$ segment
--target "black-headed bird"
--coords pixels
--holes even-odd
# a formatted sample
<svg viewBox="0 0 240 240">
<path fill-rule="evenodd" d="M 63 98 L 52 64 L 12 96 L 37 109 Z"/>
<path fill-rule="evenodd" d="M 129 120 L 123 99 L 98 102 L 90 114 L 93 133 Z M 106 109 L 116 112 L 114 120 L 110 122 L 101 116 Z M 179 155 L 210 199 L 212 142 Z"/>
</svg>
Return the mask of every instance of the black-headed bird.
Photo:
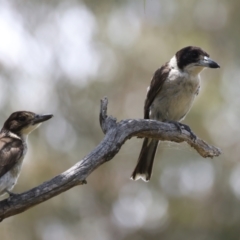
<svg viewBox="0 0 240 240">
<path fill-rule="evenodd" d="M 210 55 L 198 47 L 189 46 L 178 51 L 171 59 L 155 72 L 148 90 L 144 108 L 144 119 L 151 119 L 166 122 L 174 122 L 179 129 L 184 128 L 190 131 L 190 128 L 183 124 L 178 123 L 183 120 L 190 109 L 196 96 L 198 95 L 200 88 L 200 78 L 199 73 L 205 68 L 217 68 L 221 67 L 208 56 Z M 145 181 L 149 181 L 151 177 L 152 169 L 155 155 L 159 141 L 155 139 L 145 138 L 142 147 L 136 168 L 135 169 L 132 174 L 131 179 L 136 180 L 141 179 Z"/>
</svg>

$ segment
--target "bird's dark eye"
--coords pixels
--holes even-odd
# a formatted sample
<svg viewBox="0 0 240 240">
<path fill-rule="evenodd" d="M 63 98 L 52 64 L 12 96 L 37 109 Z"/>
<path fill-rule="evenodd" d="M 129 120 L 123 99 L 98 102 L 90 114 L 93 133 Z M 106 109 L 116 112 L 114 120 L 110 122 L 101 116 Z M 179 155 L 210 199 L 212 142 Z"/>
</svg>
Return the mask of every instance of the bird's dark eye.
<svg viewBox="0 0 240 240">
<path fill-rule="evenodd" d="M 24 116 L 20 116 L 19 118 L 18 116 L 18 121 L 22 122 L 26 121 L 26 117 Z"/>
</svg>

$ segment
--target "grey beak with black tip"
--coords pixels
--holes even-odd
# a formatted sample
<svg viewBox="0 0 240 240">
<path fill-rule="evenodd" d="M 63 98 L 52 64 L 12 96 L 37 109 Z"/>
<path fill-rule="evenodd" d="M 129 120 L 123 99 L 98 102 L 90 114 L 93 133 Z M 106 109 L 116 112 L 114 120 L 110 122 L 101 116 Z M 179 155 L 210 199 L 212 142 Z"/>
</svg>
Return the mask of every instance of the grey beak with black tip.
<svg viewBox="0 0 240 240">
<path fill-rule="evenodd" d="M 204 58 L 200 60 L 197 64 L 199 66 L 201 66 L 211 68 L 220 68 L 220 66 L 214 61 L 210 58 L 206 56 L 204 56 Z"/>
<path fill-rule="evenodd" d="M 54 116 L 51 114 L 45 114 L 43 115 L 36 115 L 33 121 L 33 125 L 40 123 L 41 123 L 48 120 Z"/>
</svg>

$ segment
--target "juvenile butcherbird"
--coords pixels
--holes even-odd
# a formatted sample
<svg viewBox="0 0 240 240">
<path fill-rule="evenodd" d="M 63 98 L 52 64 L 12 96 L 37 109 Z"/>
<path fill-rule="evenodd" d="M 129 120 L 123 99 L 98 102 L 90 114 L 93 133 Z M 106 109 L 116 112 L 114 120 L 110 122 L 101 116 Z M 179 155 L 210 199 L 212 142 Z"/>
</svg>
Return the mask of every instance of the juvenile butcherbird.
<svg viewBox="0 0 240 240">
<path fill-rule="evenodd" d="M 178 122 L 183 120 L 190 109 L 196 96 L 197 96 L 200 88 L 200 78 L 199 74 L 205 67 L 210 68 L 217 68 L 221 67 L 208 56 L 210 55 L 198 47 L 189 46 L 178 51 L 171 59 L 155 72 L 148 90 L 144 108 L 144 119 L 151 119 L 166 122 L 174 122 L 179 129 L 183 127 L 188 130 L 191 129 L 187 126 Z M 141 179 L 145 181 L 149 181 L 151 176 L 154 158 L 159 141 L 155 139 L 145 138 L 142 147 L 136 168 L 133 172 L 131 179 L 136 180 Z"/>
<path fill-rule="evenodd" d="M 39 115 L 32 112 L 24 111 L 19 111 L 11 114 L 9 118 L 5 122 L 0 132 L 0 195 L 7 193 L 11 196 L 11 195 L 15 195 L 11 192 L 10 192 L 16 183 L 19 176 L 22 164 L 27 151 L 27 140 L 28 134 L 34 130 L 41 125 L 41 123 L 53 117 L 54 116 L 50 114 L 44 115 Z"/>
</svg>

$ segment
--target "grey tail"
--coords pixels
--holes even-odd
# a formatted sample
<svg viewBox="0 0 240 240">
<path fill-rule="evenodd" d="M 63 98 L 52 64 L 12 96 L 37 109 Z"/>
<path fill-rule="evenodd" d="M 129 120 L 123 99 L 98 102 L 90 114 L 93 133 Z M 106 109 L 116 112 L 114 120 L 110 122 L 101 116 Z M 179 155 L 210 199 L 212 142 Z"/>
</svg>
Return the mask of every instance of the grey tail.
<svg viewBox="0 0 240 240">
<path fill-rule="evenodd" d="M 146 138 L 145 138 L 143 142 L 142 148 L 139 157 L 138 162 L 132 174 L 131 179 L 134 180 L 142 179 L 142 180 L 146 181 L 146 182 L 150 180 L 152 172 L 152 170 L 154 159 L 158 144 L 159 141 L 154 139 Z"/>
</svg>

